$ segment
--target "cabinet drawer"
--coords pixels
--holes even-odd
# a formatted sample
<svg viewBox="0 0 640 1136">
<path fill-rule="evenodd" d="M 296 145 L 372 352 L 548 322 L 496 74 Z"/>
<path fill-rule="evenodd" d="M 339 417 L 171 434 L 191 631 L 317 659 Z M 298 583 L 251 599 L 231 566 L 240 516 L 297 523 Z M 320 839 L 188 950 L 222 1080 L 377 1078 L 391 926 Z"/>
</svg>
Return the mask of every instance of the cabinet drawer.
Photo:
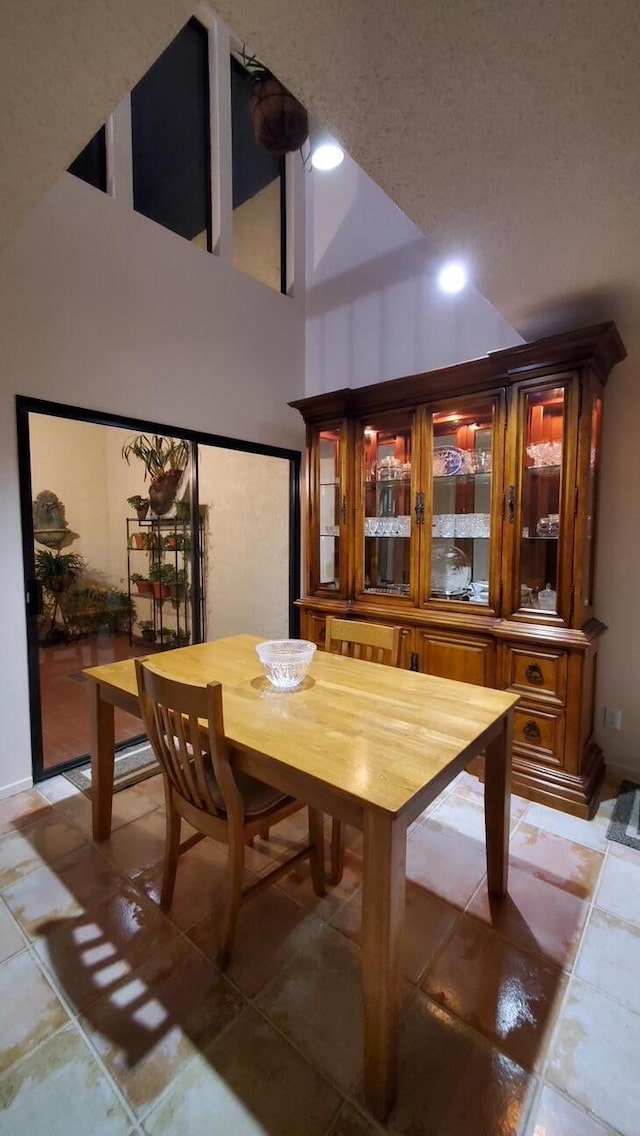
<svg viewBox="0 0 640 1136">
<path fill-rule="evenodd" d="M 561 765 L 563 760 L 565 717 L 563 713 L 553 713 L 527 707 L 519 706 L 515 709 L 514 720 L 513 749 L 515 754 L 548 764 Z"/>
<path fill-rule="evenodd" d="M 420 631 L 417 636 L 417 644 L 421 672 L 439 677 L 491 687 L 495 681 L 495 647 L 493 641 L 469 635 L 458 635 L 452 632 Z"/>
<path fill-rule="evenodd" d="M 505 668 L 504 683 L 506 688 L 530 698 L 558 705 L 564 705 L 566 701 L 567 679 L 567 652 L 548 650 L 544 651 L 532 650 L 530 646 L 518 646 L 506 645 L 505 650 Z"/>
</svg>

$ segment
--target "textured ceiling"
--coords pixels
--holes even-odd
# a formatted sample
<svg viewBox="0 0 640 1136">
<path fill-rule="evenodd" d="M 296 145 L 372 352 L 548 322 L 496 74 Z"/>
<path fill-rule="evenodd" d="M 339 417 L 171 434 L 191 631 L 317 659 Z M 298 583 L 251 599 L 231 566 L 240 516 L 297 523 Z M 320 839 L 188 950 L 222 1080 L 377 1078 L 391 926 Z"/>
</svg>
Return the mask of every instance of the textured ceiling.
<svg viewBox="0 0 640 1136">
<path fill-rule="evenodd" d="M 191 15 L 194 0 L 14 0 L 0 2 L 0 248 L 28 213 L 38 202 Z"/>
<path fill-rule="evenodd" d="M 331 127 L 353 157 L 443 252 L 467 258 L 474 283 L 527 338 L 560 328 L 615 317 L 628 344 L 640 335 L 640 14 L 637 0 L 452 0 L 259 0 L 214 0 L 218 12 L 303 100 L 315 117 Z M 0 244 L 6 239 L 192 13 L 192 0 L 23 0 L 0 9 Z"/>
<path fill-rule="evenodd" d="M 636 0 L 471 0 L 347 0 L 215 0 L 216 10 L 339 137 L 350 154 L 443 252 L 467 258 L 475 285 L 526 338 L 604 318 L 618 318 L 623 337 L 640 337 L 640 8 Z"/>
</svg>

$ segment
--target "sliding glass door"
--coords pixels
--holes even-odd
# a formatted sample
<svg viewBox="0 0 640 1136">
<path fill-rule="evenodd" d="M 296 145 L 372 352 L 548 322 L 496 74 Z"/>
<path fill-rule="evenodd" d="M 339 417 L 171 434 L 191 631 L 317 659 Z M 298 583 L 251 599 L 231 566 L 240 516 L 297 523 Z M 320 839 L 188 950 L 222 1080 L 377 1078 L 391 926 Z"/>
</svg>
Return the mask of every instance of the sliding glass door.
<svg viewBox="0 0 640 1136">
<path fill-rule="evenodd" d="M 178 436 L 162 428 L 123 419 L 98 418 L 84 411 L 18 398 L 18 420 L 34 778 L 38 779 L 87 760 L 90 748 L 89 719 L 84 668 L 183 647 L 191 643 L 245 632 L 267 637 L 283 637 L 296 631 L 293 601 L 298 595 L 298 454 L 204 435 Z M 139 719 L 116 710 L 116 743 L 121 749 L 143 737 Z"/>
</svg>

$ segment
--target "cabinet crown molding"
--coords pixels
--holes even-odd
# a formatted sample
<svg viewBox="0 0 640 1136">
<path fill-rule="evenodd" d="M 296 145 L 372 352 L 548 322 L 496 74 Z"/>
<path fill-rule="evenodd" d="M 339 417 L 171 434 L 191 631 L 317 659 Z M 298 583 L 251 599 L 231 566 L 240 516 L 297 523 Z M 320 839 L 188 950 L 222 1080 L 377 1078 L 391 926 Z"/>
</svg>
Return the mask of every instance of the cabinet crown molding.
<svg viewBox="0 0 640 1136">
<path fill-rule="evenodd" d="M 614 321 L 571 331 L 493 352 L 481 357 L 437 369 L 358 388 L 346 388 L 290 402 L 289 406 L 297 410 L 307 422 L 326 421 L 370 412 L 390 406 L 396 408 L 434 401 L 446 396 L 457 395 L 509 385 L 528 378 L 541 379 L 546 374 L 557 374 L 559 369 L 591 369 L 601 383 L 605 383 L 613 367 L 625 358 L 627 353 Z"/>
</svg>

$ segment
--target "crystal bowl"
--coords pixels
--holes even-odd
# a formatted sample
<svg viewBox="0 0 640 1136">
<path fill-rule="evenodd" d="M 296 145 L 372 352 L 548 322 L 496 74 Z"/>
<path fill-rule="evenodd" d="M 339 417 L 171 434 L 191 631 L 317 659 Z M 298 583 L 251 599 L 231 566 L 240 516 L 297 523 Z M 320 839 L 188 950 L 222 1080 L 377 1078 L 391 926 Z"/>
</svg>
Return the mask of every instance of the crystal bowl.
<svg viewBox="0 0 640 1136">
<path fill-rule="evenodd" d="M 433 543 L 432 556 L 432 568 L 431 589 L 433 595 L 441 597 L 460 597 L 466 595 L 471 581 L 471 564 L 465 553 L 456 546 L 444 544 L 438 541 Z"/>
<path fill-rule="evenodd" d="M 290 690 L 300 685 L 308 670 L 317 646 L 310 641 L 298 639 L 268 640 L 255 646 L 257 653 L 268 681 L 277 689 Z"/>
</svg>

